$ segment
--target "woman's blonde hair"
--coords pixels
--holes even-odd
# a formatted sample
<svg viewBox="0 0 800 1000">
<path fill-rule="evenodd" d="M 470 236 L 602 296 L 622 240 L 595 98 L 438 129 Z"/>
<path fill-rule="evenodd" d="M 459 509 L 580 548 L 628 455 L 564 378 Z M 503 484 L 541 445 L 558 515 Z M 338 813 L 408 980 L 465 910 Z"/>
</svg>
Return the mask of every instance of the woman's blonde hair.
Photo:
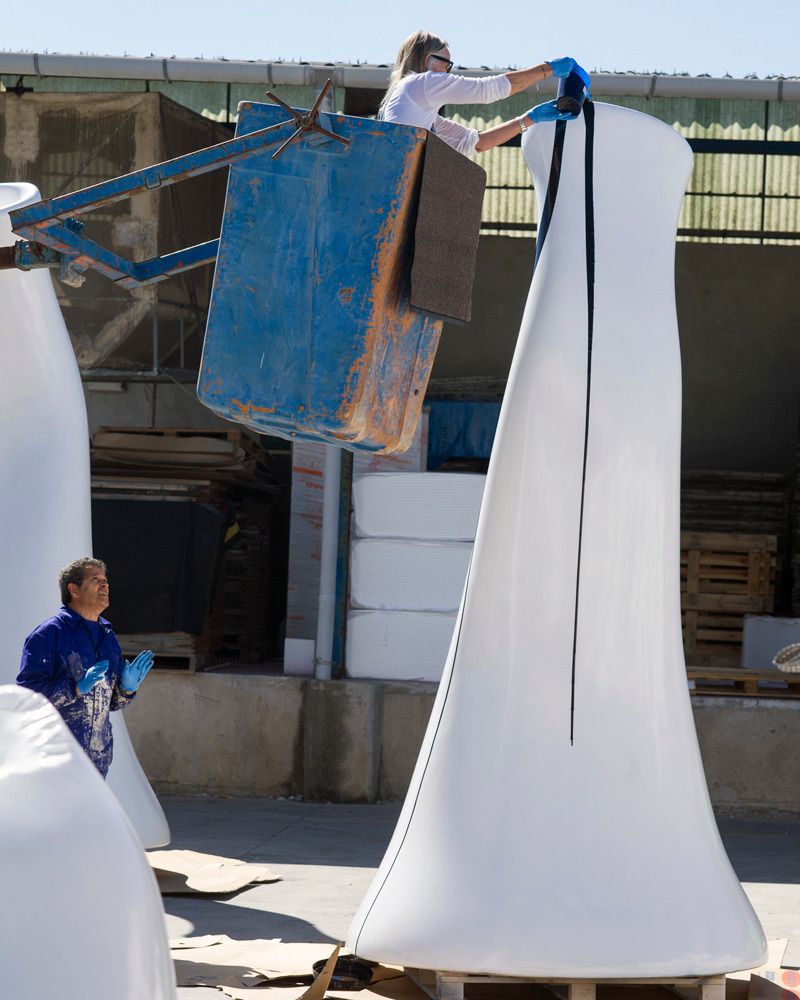
<svg viewBox="0 0 800 1000">
<path fill-rule="evenodd" d="M 407 37 L 400 47 L 390 79 L 388 87 L 379 107 L 378 118 L 382 118 L 383 110 L 391 93 L 399 81 L 406 76 L 413 74 L 425 72 L 427 59 L 430 55 L 448 47 L 448 43 L 438 36 L 426 31 L 418 30 Z"/>
</svg>

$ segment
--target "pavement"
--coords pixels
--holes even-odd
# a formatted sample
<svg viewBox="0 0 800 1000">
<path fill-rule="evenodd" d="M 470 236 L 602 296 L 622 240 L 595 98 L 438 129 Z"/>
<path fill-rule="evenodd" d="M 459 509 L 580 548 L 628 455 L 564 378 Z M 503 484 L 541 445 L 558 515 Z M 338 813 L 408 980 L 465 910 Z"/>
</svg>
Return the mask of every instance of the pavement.
<svg viewBox="0 0 800 1000">
<path fill-rule="evenodd" d="M 275 799 L 231 799 L 202 797 L 163 797 L 161 801 L 172 830 L 172 847 L 268 864 L 283 881 L 257 885 L 228 897 L 164 897 L 169 937 L 224 933 L 237 940 L 280 938 L 288 942 L 342 942 L 354 914 L 385 851 L 400 810 L 400 804 L 348 805 Z M 725 817 L 717 821 L 732 864 L 761 921 L 768 939 L 789 938 L 784 962 L 786 966 L 800 967 L 800 818 L 759 819 Z M 220 1000 L 221 992 L 201 987 L 179 987 L 179 1000 Z"/>
</svg>

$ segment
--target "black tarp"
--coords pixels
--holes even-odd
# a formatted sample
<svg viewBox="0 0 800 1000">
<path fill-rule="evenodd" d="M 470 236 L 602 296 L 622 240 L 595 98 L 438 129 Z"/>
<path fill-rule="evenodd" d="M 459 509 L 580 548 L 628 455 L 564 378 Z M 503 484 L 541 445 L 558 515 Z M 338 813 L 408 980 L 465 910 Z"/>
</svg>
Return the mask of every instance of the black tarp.
<svg viewBox="0 0 800 1000">
<path fill-rule="evenodd" d="M 94 555 L 106 562 L 109 574 L 111 603 L 107 614 L 117 632 L 123 634 L 179 631 L 200 634 L 211 602 L 227 516 L 214 506 L 197 502 L 123 499 L 93 499 L 92 506 Z"/>
</svg>

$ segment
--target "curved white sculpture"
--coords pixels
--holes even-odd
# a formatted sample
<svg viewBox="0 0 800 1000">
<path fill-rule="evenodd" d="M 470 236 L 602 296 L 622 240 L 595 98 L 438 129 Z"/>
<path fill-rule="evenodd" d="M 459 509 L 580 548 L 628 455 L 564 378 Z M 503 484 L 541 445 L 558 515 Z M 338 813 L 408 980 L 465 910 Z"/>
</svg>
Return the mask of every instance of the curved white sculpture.
<svg viewBox="0 0 800 1000">
<path fill-rule="evenodd" d="M 92 552 L 88 431 L 85 404 L 78 366 L 48 272 L 0 270 L 0 365 L 4 419 L 0 431 L 0 523 L 5 534 L 3 555 L 9 578 L 0 607 L 0 683 L 13 683 L 18 672 L 23 642 L 29 632 L 59 608 L 57 574 L 69 561 Z M 134 754 L 121 712 L 112 714 L 116 750 L 108 779 L 146 848 L 169 844 L 170 834 L 164 814 Z M 24 183 L 0 183 L 0 246 L 12 245 L 16 239 L 10 227 L 9 212 L 41 199 L 35 186 Z"/>
<path fill-rule="evenodd" d="M 681 377 L 673 282 L 675 229 L 692 158 L 687 143 L 667 125 L 629 109 L 594 105 L 593 169 L 586 169 L 587 117 L 566 125 L 560 184 L 527 304 L 492 455 L 469 578 L 439 692 L 402 815 L 381 867 L 351 927 L 346 947 L 366 958 L 416 967 L 526 977 L 612 978 L 709 975 L 756 966 L 766 954 L 763 932 L 725 855 L 709 801 L 690 708 L 681 638 L 679 595 L 679 484 Z M 548 191 L 556 125 L 544 125 L 525 133 L 523 150 L 539 193 Z M 594 309 L 589 308 L 591 260 L 584 249 L 594 235 Z"/>
<path fill-rule="evenodd" d="M 0 794 L 3 804 L 0 814 L 0 938 L 3 942 L 2 995 L 21 998 L 52 997 L 61 1000 L 174 1000 L 176 989 L 159 890 L 141 846 L 122 809 L 53 706 L 43 696 L 15 686 L 1 686 L 0 693 Z"/>
</svg>

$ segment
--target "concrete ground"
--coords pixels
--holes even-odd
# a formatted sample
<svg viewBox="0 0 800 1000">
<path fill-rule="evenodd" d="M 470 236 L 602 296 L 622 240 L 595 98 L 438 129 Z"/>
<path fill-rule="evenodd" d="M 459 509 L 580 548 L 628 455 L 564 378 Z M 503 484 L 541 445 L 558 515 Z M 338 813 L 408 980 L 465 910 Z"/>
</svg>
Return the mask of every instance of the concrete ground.
<svg viewBox="0 0 800 1000">
<path fill-rule="evenodd" d="M 161 799 L 172 830 L 172 847 L 268 864 L 282 877 L 282 882 L 257 886 L 227 897 L 164 897 L 169 937 L 224 933 L 236 939 L 279 938 L 289 942 L 343 941 L 353 914 L 366 891 L 388 843 L 400 809 L 400 804 L 352 805 L 326 804 L 276 799 L 230 799 L 203 797 L 166 797 Z M 790 938 L 784 965 L 800 967 L 800 818 L 780 819 L 722 818 L 718 824 L 731 861 L 760 918 L 768 938 Z M 204 988 L 178 988 L 180 1000 L 219 1000 L 221 992 Z"/>
</svg>

